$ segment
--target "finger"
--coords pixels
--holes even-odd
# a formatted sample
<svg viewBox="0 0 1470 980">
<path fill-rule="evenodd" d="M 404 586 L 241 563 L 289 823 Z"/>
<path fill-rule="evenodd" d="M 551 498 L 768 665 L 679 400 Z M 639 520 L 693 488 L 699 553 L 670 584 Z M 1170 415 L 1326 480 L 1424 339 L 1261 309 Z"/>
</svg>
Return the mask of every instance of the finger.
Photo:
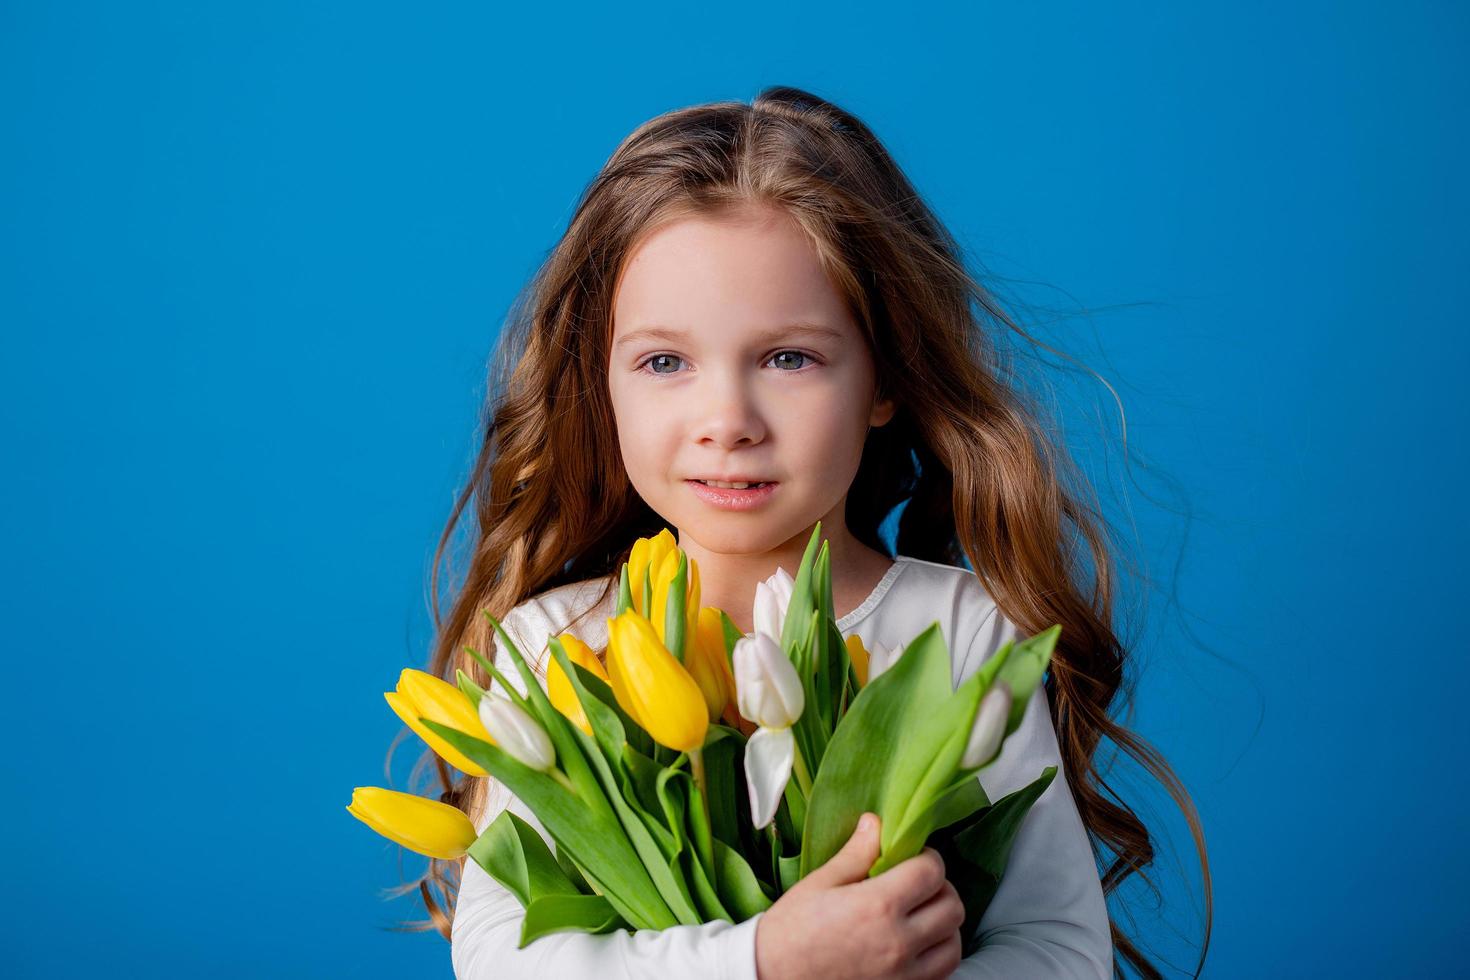
<svg viewBox="0 0 1470 980">
<path fill-rule="evenodd" d="M 956 932 L 963 924 L 965 917 L 964 906 L 952 884 L 947 881 L 936 894 L 913 910 L 908 917 L 906 927 L 915 948 L 924 949 L 943 940 L 948 934 Z"/>
<path fill-rule="evenodd" d="M 925 848 L 923 852 L 898 864 L 870 880 L 870 884 L 900 911 L 907 911 L 925 902 L 944 886 L 946 882 L 943 860 L 933 848 Z"/>
<path fill-rule="evenodd" d="M 828 887 L 867 880 L 867 873 L 879 856 L 880 848 L 879 818 L 874 813 L 864 813 L 856 828 L 842 848 L 825 863 L 808 874 L 803 880 L 819 887 Z"/>
<path fill-rule="evenodd" d="M 951 976 L 961 963 L 962 942 L 958 929 L 937 943 L 923 951 L 915 958 L 905 976 L 914 980 L 936 980 Z"/>
</svg>

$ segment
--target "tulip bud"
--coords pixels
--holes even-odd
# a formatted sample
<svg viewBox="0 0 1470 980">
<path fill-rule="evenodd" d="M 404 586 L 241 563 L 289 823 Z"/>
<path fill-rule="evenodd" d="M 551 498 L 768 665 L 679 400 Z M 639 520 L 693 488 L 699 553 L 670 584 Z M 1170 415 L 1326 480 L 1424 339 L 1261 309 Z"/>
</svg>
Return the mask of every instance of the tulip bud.
<svg viewBox="0 0 1470 980">
<path fill-rule="evenodd" d="M 667 528 L 663 528 L 657 535 L 637 539 L 633 546 L 628 564 L 634 607 L 642 616 L 651 617 L 652 596 L 645 596 L 644 591 L 645 576 L 651 580 L 665 560 L 668 553 L 677 548 L 676 538 Z"/>
<path fill-rule="evenodd" d="M 725 710 L 734 686 L 726 654 L 726 642 L 718 608 L 705 607 L 700 610 L 685 659 L 686 668 L 699 686 L 712 722 L 717 721 Z"/>
<path fill-rule="evenodd" d="M 961 760 L 960 769 L 977 769 L 991 762 L 1000 748 L 1004 736 L 1012 699 L 1010 688 L 1004 681 L 996 680 L 980 699 L 968 741 Z"/>
<path fill-rule="evenodd" d="M 702 748 L 708 730 L 709 718 L 703 694 L 698 684 L 683 665 L 665 648 L 647 619 L 631 609 L 608 620 L 607 668 L 613 693 L 619 705 L 658 743 L 678 751 L 691 752 Z"/>
<path fill-rule="evenodd" d="M 763 633 L 780 643 L 786 615 L 793 592 L 794 582 L 791 576 L 778 566 L 776 572 L 766 580 L 757 583 L 753 614 L 755 633 Z"/>
<path fill-rule="evenodd" d="M 356 787 L 353 792 L 352 802 L 347 807 L 348 812 L 378 833 L 415 852 L 438 859 L 449 860 L 463 855 L 479 836 L 470 818 L 456 807 L 413 794 L 376 787 Z"/>
<path fill-rule="evenodd" d="M 474 706 L 462 690 L 434 675 L 412 668 L 404 668 L 395 692 L 385 692 L 385 700 L 405 724 L 418 735 L 445 761 L 471 776 L 486 776 L 486 771 L 420 722 L 422 717 L 486 741 L 491 739 L 477 717 Z"/>
<path fill-rule="evenodd" d="M 505 697 L 498 695 L 488 695 L 480 700 L 479 713 L 482 722 L 500 747 L 513 758 L 530 768 L 543 772 L 550 770 L 555 764 L 556 758 L 554 749 L 546 732 L 527 712 Z"/>
<path fill-rule="evenodd" d="M 791 727 L 800 716 L 804 708 L 804 692 L 800 677 L 776 640 L 766 633 L 758 632 L 753 636 L 743 637 L 737 641 L 733 654 L 737 699 L 741 715 L 762 727 L 776 729 Z"/>
</svg>

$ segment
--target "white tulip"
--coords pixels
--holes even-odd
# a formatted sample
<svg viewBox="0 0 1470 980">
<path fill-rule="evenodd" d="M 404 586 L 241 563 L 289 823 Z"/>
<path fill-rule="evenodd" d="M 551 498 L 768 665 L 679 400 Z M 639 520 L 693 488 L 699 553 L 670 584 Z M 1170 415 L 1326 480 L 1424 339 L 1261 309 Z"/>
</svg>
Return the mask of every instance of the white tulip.
<svg viewBox="0 0 1470 980">
<path fill-rule="evenodd" d="M 779 643 L 781 639 L 784 622 L 794 587 L 794 579 L 783 569 L 778 566 L 776 573 L 764 581 L 757 583 L 753 612 L 754 632 L 758 634 L 763 633 Z"/>
<path fill-rule="evenodd" d="M 997 680 L 980 699 L 970 735 L 961 760 L 961 769 L 976 769 L 991 762 L 1001 747 L 1012 702 L 1011 690 L 1006 682 Z"/>
<path fill-rule="evenodd" d="M 799 718 L 804 708 L 804 689 L 795 668 L 775 639 L 762 632 L 737 640 L 732 655 L 738 710 L 743 717 L 761 727 L 777 729 L 790 727 Z"/>
<path fill-rule="evenodd" d="M 553 768 L 556 760 L 554 748 L 546 732 L 527 712 L 504 696 L 486 693 L 480 700 L 479 715 L 485 728 L 499 747 L 514 759 L 537 771 L 546 772 Z"/>
<path fill-rule="evenodd" d="M 790 727 L 774 728 L 761 727 L 751 736 L 745 747 L 744 763 L 753 825 L 758 829 L 763 828 L 773 820 L 791 774 L 795 753 L 795 739 Z"/>
<path fill-rule="evenodd" d="M 904 651 L 904 644 L 899 644 L 890 651 L 881 644 L 874 643 L 869 653 L 867 683 L 871 683 L 878 676 L 894 664 Z"/>
</svg>

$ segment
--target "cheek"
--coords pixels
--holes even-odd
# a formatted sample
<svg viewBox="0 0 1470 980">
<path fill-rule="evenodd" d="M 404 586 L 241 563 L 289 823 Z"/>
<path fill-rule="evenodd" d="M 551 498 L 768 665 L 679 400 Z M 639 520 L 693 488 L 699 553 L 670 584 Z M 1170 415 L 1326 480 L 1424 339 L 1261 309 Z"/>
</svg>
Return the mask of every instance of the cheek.
<svg viewBox="0 0 1470 980">
<path fill-rule="evenodd" d="M 634 386 L 610 388 L 610 393 L 621 453 L 625 467 L 633 479 L 660 473 L 669 459 L 673 444 L 671 433 L 676 429 L 676 421 L 669 413 L 666 405 L 661 407 Z"/>
</svg>

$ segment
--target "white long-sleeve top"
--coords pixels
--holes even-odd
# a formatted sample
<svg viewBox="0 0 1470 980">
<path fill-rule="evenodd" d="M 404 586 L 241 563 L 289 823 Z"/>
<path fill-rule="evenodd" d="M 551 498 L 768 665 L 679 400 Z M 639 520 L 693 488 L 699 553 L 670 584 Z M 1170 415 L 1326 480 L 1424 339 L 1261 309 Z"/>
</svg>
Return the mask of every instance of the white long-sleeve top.
<svg viewBox="0 0 1470 980">
<path fill-rule="evenodd" d="M 977 775 L 991 801 L 1029 784 L 1049 765 L 1059 772 L 1029 811 L 1015 839 L 1001 883 L 977 928 L 982 947 L 962 961 L 954 976 L 987 980 L 1107 980 L 1112 974 L 1113 953 L 1109 921 L 1099 873 L 1064 770 L 1043 687 L 1038 684 L 1019 728 L 1004 743 L 998 758 Z M 544 980 L 550 978 L 613 980 L 652 977 L 697 977 L 701 980 L 756 980 L 755 937 L 760 915 L 733 925 L 725 921 L 598 935 L 573 932 L 553 933 L 517 949 L 524 911 L 515 897 L 468 857 L 465 861 L 452 926 L 451 958 L 457 980 Z M 956 686 L 1010 639 L 1022 639 L 1016 626 L 1002 614 L 975 574 L 969 570 L 900 555 L 870 595 L 837 623 L 843 637 L 858 633 L 867 647 L 905 645 L 937 620 L 951 653 Z M 595 649 L 604 648 L 616 590 L 593 608 L 603 581 L 592 579 L 556 588 L 519 604 L 501 622 L 531 663 L 543 662 L 548 638 L 569 630 Z M 475 821 L 481 831 L 507 806 L 551 840 L 533 814 L 503 786 L 492 780 L 489 807 Z M 495 666 L 520 686 L 512 661 L 496 647 Z"/>
</svg>

